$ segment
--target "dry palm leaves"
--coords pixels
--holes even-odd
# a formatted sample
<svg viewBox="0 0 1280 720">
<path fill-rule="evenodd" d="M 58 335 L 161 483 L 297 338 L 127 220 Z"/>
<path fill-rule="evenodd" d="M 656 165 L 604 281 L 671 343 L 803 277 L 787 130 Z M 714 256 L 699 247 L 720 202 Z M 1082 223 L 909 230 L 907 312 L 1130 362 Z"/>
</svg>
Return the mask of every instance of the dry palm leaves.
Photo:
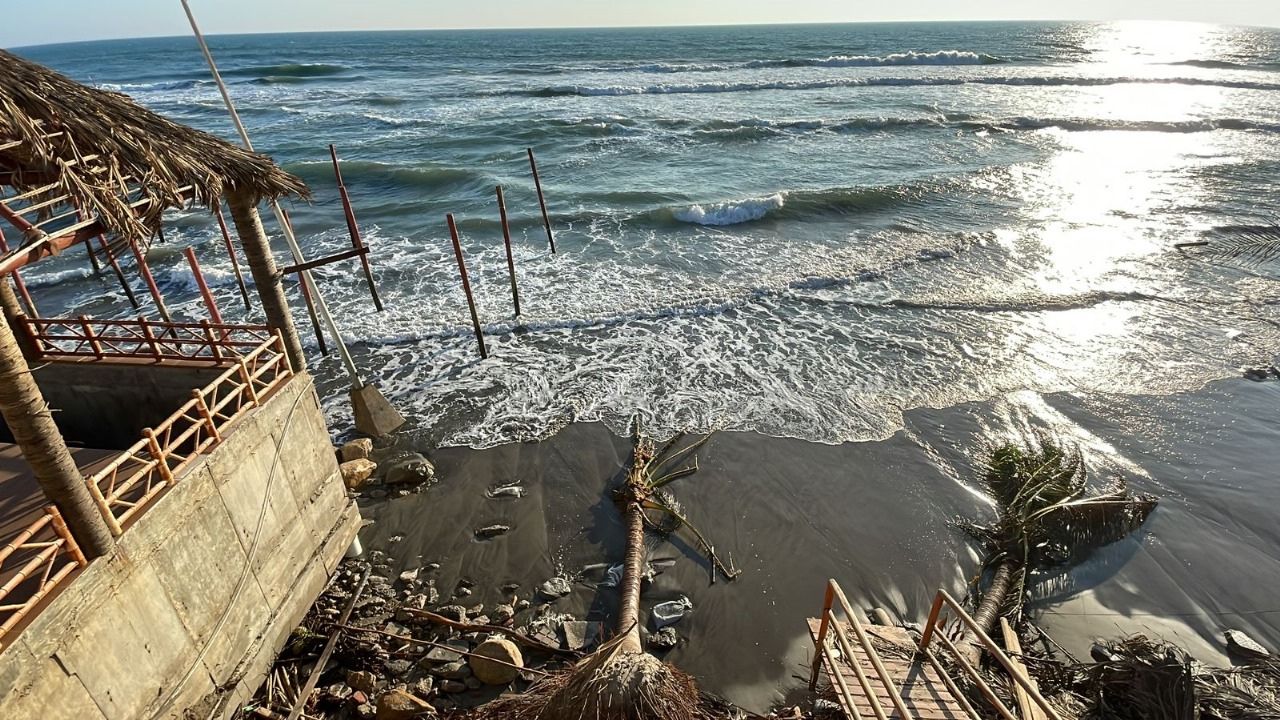
<svg viewBox="0 0 1280 720">
<path fill-rule="evenodd" d="M 80 209 L 99 218 L 108 229 L 133 240 L 149 238 L 164 208 L 183 204 L 181 188 L 189 185 L 194 198 L 204 205 L 232 191 L 247 192 L 255 201 L 289 195 L 306 198 L 308 191 L 303 181 L 277 167 L 269 158 L 234 146 L 212 135 L 178 124 L 144 108 L 123 94 L 88 87 L 40 65 L 0 50 L 0 183 L 24 192 L 47 187 L 31 200 L 35 203 L 65 195 Z M 133 209 L 129 204 L 148 199 Z M 139 188 L 130 195 L 129 187 Z"/>
</svg>

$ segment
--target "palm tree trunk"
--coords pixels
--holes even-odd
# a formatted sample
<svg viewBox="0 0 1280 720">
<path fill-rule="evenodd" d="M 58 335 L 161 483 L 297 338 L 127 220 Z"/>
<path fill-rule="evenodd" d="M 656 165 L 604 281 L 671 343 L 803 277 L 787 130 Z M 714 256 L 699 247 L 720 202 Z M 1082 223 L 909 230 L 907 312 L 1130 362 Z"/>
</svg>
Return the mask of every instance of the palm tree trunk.
<svg viewBox="0 0 1280 720">
<path fill-rule="evenodd" d="M 12 331 L 25 359 L 30 360 L 39 356 L 31 337 L 19 324 L 20 319 L 25 317 L 25 313 L 8 276 L 2 276 L 0 280 L 0 309 L 2 309 L 4 317 Z"/>
<path fill-rule="evenodd" d="M 1008 593 L 1011 587 L 1014 574 L 1014 565 L 1012 561 L 1006 560 L 997 566 L 987 590 L 983 595 L 981 602 L 974 615 L 975 622 L 989 637 L 993 632 L 996 624 L 1001 614 L 1001 609 L 1005 606 Z"/>
<path fill-rule="evenodd" d="M 644 529 L 644 519 L 642 505 L 638 500 L 629 500 L 623 508 L 624 520 L 626 528 L 626 545 L 617 632 L 626 636 L 620 647 L 621 652 L 634 652 L 638 653 L 643 651 L 640 634 L 639 612 L 641 585 L 645 562 Z"/>
<path fill-rule="evenodd" d="M 81 550 L 89 558 L 102 556 L 111 550 L 114 540 L 65 444 L 39 388 L 35 382 L 7 320 L 0 323 L 0 412 L 45 496 L 58 507 Z"/>
<path fill-rule="evenodd" d="M 283 287 L 281 275 L 277 269 L 270 245 L 255 204 L 249 197 L 241 193 L 232 192 L 228 198 L 231 214 L 265 314 L 268 326 L 280 332 L 292 368 L 296 373 L 305 370 L 306 362 L 299 336 L 293 321 Z"/>
</svg>

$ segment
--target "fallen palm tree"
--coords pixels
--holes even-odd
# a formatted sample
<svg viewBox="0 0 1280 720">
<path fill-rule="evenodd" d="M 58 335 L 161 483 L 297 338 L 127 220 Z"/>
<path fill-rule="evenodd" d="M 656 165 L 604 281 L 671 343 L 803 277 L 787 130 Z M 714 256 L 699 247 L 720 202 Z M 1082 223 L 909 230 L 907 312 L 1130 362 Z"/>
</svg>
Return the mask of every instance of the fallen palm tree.
<svg viewBox="0 0 1280 720">
<path fill-rule="evenodd" d="M 1093 550 L 1122 539 L 1143 524 L 1156 505 L 1156 499 L 1147 495 L 1132 495 L 1119 477 L 1099 493 L 1091 494 L 1082 458 L 1077 450 L 1062 445 L 1043 434 L 1036 434 L 1022 444 L 1012 443 L 992 448 L 981 480 L 997 506 L 996 523 L 986 526 L 963 520 L 960 525 L 983 545 L 986 554 L 981 574 L 990 578 L 977 594 L 981 598 L 973 617 L 986 634 L 993 634 L 999 617 L 1004 616 L 1016 625 L 1022 618 L 1032 573 L 1073 565 Z"/>
<path fill-rule="evenodd" d="M 490 703 L 478 710 L 477 717 L 501 720 L 518 718 L 524 720 L 699 720 L 717 715 L 712 708 L 715 702 L 701 693 L 691 676 L 643 651 L 640 627 L 640 597 L 642 580 L 646 572 L 645 529 L 650 528 L 669 534 L 687 526 L 696 536 L 702 549 L 710 555 L 713 568 L 731 579 L 738 573 L 722 565 L 705 539 L 688 522 L 664 488 L 672 482 L 697 472 L 696 450 L 707 441 L 706 437 L 672 453 L 681 436 L 674 438 L 660 450 L 637 430 L 633 443 L 633 455 L 623 483 L 613 493 L 622 516 L 627 539 L 615 638 L 566 670 L 543 677 L 522 694 Z"/>
</svg>

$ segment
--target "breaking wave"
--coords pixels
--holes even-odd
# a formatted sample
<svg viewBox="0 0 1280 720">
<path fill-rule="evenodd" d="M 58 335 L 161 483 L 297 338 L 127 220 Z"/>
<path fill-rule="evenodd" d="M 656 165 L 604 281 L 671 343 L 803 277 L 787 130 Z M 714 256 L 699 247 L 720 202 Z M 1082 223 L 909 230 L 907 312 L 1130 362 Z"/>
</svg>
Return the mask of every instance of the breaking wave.
<svg viewBox="0 0 1280 720">
<path fill-rule="evenodd" d="M 334 64 L 304 64 L 290 63 L 285 64 L 250 66 L 225 70 L 221 74 L 232 77 L 250 77 L 255 78 L 272 77 L 281 78 L 285 77 L 306 78 L 331 76 L 344 74 L 350 69 L 346 66 Z"/>
<path fill-rule="evenodd" d="M 673 212 L 674 218 L 682 222 L 704 225 L 720 226 L 731 225 L 754 221 L 763 218 L 771 212 L 782 208 L 786 204 L 783 193 L 777 193 L 767 197 L 704 205 L 696 204 L 684 209 Z"/>
</svg>

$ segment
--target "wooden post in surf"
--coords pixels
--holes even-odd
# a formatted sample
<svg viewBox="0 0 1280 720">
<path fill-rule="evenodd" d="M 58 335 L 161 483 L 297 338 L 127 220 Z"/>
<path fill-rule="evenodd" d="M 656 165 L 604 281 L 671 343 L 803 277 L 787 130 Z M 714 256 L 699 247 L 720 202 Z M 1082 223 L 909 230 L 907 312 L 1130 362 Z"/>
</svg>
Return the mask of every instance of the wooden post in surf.
<svg viewBox="0 0 1280 720">
<path fill-rule="evenodd" d="M 223 321 L 215 300 L 204 277 L 193 248 L 188 246 L 184 251 L 194 279 L 208 311 L 212 322 L 217 325 L 222 325 Z"/>
<path fill-rule="evenodd" d="M 108 242 L 104 236 L 100 234 L 97 238 L 102 251 L 106 256 L 110 265 L 126 296 L 131 305 L 135 310 L 140 309 L 140 305 L 122 270 L 118 261 Z M 86 245 L 90 242 L 86 240 Z"/>
<path fill-rule="evenodd" d="M 353 208 L 340 171 L 335 145 L 330 144 L 329 148 L 338 188 L 343 207 L 346 220 L 354 249 L 360 251 L 365 247 L 355 218 Z M 383 311 L 383 305 L 377 290 L 367 253 L 362 252 L 358 255 L 375 308 L 379 312 Z"/>
<path fill-rule="evenodd" d="M 323 355 L 328 356 L 328 350 L 320 322 L 312 299 L 309 273 L 299 272 L 300 289 L 316 337 L 318 348 Z M 293 234 L 291 219 L 286 209 L 280 208 L 281 218 L 289 233 Z"/>
<path fill-rule="evenodd" d="M 223 239 L 225 248 L 229 257 L 246 310 L 252 310 L 250 298 L 238 261 L 230 235 L 223 216 L 221 206 L 222 202 L 220 198 L 215 205 L 215 214 Z"/>
<path fill-rule="evenodd" d="M 510 280 L 515 316 L 519 318 L 521 314 L 512 249 L 510 231 L 502 186 L 496 186 L 496 193 L 500 214 Z"/>
<path fill-rule="evenodd" d="M 148 265 L 145 255 L 138 246 L 137 240 L 128 240 L 129 244 L 140 272 L 146 284 L 159 313 L 165 321 L 171 323 L 172 319 L 166 307 L 162 296 Z"/>
<path fill-rule="evenodd" d="M 556 251 L 553 235 L 538 171 L 532 148 L 527 148 L 527 153 L 533 176 L 546 232 L 551 252 L 555 255 Z"/>
<path fill-rule="evenodd" d="M 479 319 L 467 272 L 453 215 L 448 213 L 446 217 L 451 236 L 452 243 L 460 274 L 462 284 L 469 308 L 474 330 L 482 359 L 487 358 L 487 352 Z"/>
</svg>

